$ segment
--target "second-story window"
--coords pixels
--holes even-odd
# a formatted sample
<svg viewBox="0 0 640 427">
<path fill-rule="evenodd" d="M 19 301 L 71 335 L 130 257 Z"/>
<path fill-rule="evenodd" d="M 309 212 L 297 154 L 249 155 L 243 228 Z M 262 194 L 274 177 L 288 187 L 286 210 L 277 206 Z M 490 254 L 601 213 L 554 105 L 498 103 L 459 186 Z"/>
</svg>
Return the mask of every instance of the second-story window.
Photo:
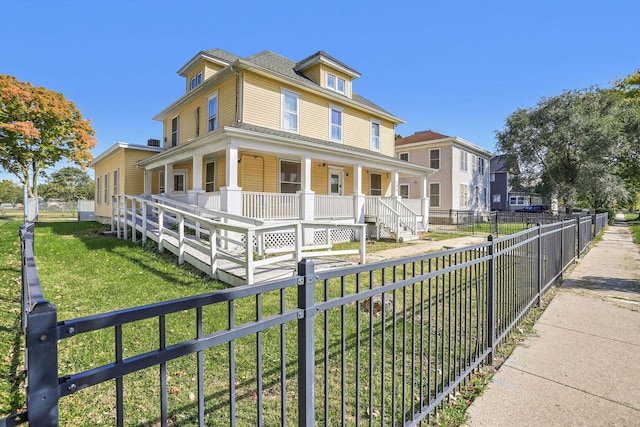
<svg viewBox="0 0 640 427">
<path fill-rule="evenodd" d="M 299 132 L 299 94 L 285 90 L 281 90 L 282 118 L 282 130 L 294 132 Z"/>
<path fill-rule="evenodd" d="M 375 151 L 380 151 L 380 122 L 375 120 L 371 120 L 371 149 Z"/>
<path fill-rule="evenodd" d="M 346 83 L 345 80 L 330 73 L 327 73 L 326 77 L 326 85 L 328 89 L 344 94 L 345 92 Z"/>
<path fill-rule="evenodd" d="M 479 174 L 484 175 L 485 163 L 485 159 L 480 157 L 477 157 L 477 164 L 478 162 L 477 170 Z"/>
<path fill-rule="evenodd" d="M 429 152 L 429 167 L 433 169 L 440 169 L 440 149 L 430 149 Z"/>
<path fill-rule="evenodd" d="M 171 147 L 177 146 L 178 144 L 178 136 L 179 120 L 179 116 L 174 116 L 176 117 L 172 118 L 171 125 Z"/>
<path fill-rule="evenodd" d="M 332 141 L 341 142 L 343 141 L 343 111 L 340 107 L 330 106 L 330 138 Z"/>
<path fill-rule="evenodd" d="M 208 131 L 212 131 L 217 129 L 218 125 L 217 115 L 218 113 L 218 92 L 212 95 L 208 99 Z"/>
<path fill-rule="evenodd" d="M 408 163 L 409 159 L 409 152 L 402 152 L 398 153 L 399 160 L 407 161 Z"/>
<path fill-rule="evenodd" d="M 465 151 L 460 151 L 460 170 L 464 172 L 467 172 L 468 170 L 468 153 Z"/>
</svg>

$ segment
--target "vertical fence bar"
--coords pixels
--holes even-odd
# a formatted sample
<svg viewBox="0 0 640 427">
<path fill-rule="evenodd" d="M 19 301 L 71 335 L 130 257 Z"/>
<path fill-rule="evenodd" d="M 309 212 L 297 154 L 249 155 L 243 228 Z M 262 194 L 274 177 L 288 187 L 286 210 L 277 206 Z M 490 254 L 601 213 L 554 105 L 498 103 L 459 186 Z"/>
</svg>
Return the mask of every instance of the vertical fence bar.
<svg viewBox="0 0 640 427">
<path fill-rule="evenodd" d="M 489 257 L 488 264 L 488 277 L 487 300 L 487 346 L 490 351 L 488 357 L 488 363 L 493 365 L 494 354 L 495 350 L 494 346 L 495 342 L 495 320 L 496 310 L 495 297 L 496 287 L 495 244 L 493 236 L 489 234 L 488 240 L 491 244 L 488 248 L 488 253 Z"/>
<path fill-rule="evenodd" d="M 304 259 L 298 263 L 298 308 L 302 310 L 302 316 L 298 321 L 298 392 L 299 398 L 298 402 L 299 426 L 313 427 L 315 420 L 315 400 L 314 377 L 315 329 L 314 295 L 315 275 L 313 262 L 308 259 Z"/>
</svg>

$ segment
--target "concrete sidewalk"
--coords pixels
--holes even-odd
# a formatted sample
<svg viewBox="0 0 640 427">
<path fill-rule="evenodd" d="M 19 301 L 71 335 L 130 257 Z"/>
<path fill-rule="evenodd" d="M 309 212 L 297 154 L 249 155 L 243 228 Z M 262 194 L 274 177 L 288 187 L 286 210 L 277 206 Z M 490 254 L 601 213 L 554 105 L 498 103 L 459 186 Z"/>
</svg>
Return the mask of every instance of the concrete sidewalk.
<svg viewBox="0 0 640 427">
<path fill-rule="evenodd" d="M 535 326 L 536 335 L 517 348 L 500 368 L 483 394 L 467 410 L 472 426 L 640 426 L 640 252 L 632 240 L 628 226 L 622 221 L 605 229 L 603 237 L 568 275 L 552 301 Z"/>
</svg>

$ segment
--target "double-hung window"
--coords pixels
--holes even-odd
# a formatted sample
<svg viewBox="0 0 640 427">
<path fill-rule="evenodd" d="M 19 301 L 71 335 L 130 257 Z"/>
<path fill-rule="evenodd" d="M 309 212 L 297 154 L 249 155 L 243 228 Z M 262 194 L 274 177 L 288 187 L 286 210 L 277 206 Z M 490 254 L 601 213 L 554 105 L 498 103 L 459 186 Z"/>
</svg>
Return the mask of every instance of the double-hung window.
<svg viewBox="0 0 640 427">
<path fill-rule="evenodd" d="M 409 197 L 409 184 L 399 184 L 399 195 L 404 199 L 408 199 Z"/>
<path fill-rule="evenodd" d="M 440 183 L 429 183 L 429 204 L 431 208 L 439 208 L 440 206 Z"/>
<path fill-rule="evenodd" d="M 465 151 L 460 151 L 460 171 L 467 172 L 468 170 L 468 153 Z"/>
<path fill-rule="evenodd" d="M 479 174 L 484 175 L 485 165 L 485 159 L 480 157 L 477 157 L 477 164 L 478 162 L 477 170 Z"/>
<path fill-rule="evenodd" d="M 468 208 L 469 204 L 469 192 L 468 185 L 466 184 L 460 184 L 460 209 L 464 209 Z"/>
<path fill-rule="evenodd" d="M 407 161 L 408 163 L 409 159 L 409 152 L 402 152 L 398 153 L 399 160 Z"/>
<path fill-rule="evenodd" d="M 430 149 L 429 152 L 429 167 L 433 169 L 440 169 L 440 150 L 441 149 L 438 148 L 434 149 Z"/>
<path fill-rule="evenodd" d="M 343 112 L 342 108 L 334 106 L 330 106 L 330 140 L 338 142 L 343 142 Z"/>
<path fill-rule="evenodd" d="M 295 193 L 301 190 L 301 163 L 292 161 L 282 160 L 280 162 L 280 193 Z"/>
<path fill-rule="evenodd" d="M 103 200 L 104 204 L 109 204 L 109 175 L 107 172 L 104 176 L 104 181 L 103 185 L 104 189 L 104 198 Z"/>
<path fill-rule="evenodd" d="M 281 92 L 282 116 L 282 130 L 293 132 L 299 132 L 299 94 L 283 89 Z"/>
<path fill-rule="evenodd" d="M 95 184 L 96 190 L 96 194 L 95 199 L 97 204 L 100 204 L 101 202 L 101 179 L 98 175 L 98 177 L 96 177 L 96 186 Z"/>
<path fill-rule="evenodd" d="M 376 151 L 380 151 L 380 122 L 376 120 L 371 120 L 371 150 Z"/>
<path fill-rule="evenodd" d="M 217 129 L 218 125 L 217 115 L 218 113 L 218 94 L 217 92 L 208 97 L 208 131 L 212 131 Z"/>
<path fill-rule="evenodd" d="M 215 192 L 215 162 L 207 162 L 205 169 L 205 192 Z"/>
<path fill-rule="evenodd" d="M 176 116 L 172 118 L 171 123 L 171 147 L 177 146 L 178 144 L 179 119 L 179 116 Z"/>
<path fill-rule="evenodd" d="M 191 78 L 190 86 L 190 90 L 192 90 L 194 89 L 202 83 L 202 72 L 197 72 L 199 73 Z"/>
</svg>

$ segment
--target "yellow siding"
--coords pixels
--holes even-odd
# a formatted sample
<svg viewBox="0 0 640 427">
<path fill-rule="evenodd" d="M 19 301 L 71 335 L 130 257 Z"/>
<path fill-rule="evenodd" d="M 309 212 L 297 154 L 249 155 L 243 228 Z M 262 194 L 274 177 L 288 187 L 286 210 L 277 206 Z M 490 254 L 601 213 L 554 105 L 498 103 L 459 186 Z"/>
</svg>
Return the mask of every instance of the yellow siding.
<svg viewBox="0 0 640 427">
<path fill-rule="evenodd" d="M 311 184 L 311 188 L 316 194 L 321 195 L 328 195 L 328 169 L 327 165 L 323 166 L 323 162 L 312 162 Z"/>
<path fill-rule="evenodd" d="M 217 168 L 216 191 L 218 191 L 220 187 L 226 186 L 226 157 L 222 156 L 217 159 L 216 168 Z"/>
<path fill-rule="evenodd" d="M 304 70 L 304 75 L 316 84 L 321 85 L 321 66 L 320 64 L 316 64 L 316 65 Z"/>
<path fill-rule="evenodd" d="M 203 136 L 207 134 L 208 110 L 208 100 L 211 95 L 218 91 L 218 127 L 234 124 L 235 118 L 235 78 L 230 78 L 214 88 L 203 91 L 195 98 L 179 110 L 177 114 L 173 113 L 164 119 L 164 137 L 166 138 L 165 147 L 170 147 L 171 141 L 171 119 L 177 115 L 179 116 L 178 135 L 179 139 L 177 144 L 182 144 L 191 139 L 196 137 L 195 110 L 200 107 L 200 123 L 199 136 Z"/>
<path fill-rule="evenodd" d="M 273 129 L 281 129 L 281 86 L 278 82 L 270 80 L 264 77 L 249 73 L 245 73 L 244 78 L 243 103 L 243 121 L 248 123 Z"/>
<path fill-rule="evenodd" d="M 321 72 L 320 76 L 321 80 L 321 86 L 327 89 L 326 82 L 326 78 L 327 73 L 333 74 L 335 76 L 341 78 L 345 80 L 345 91 L 344 95 L 350 98 L 352 97 L 352 81 L 351 77 L 333 68 L 327 66 L 323 64 L 321 67 Z"/>
<path fill-rule="evenodd" d="M 126 159 L 124 169 L 121 165 L 119 176 L 120 174 L 120 185 L 119 187 L 121 192 L 128 195 L 139 195 L 144 193 L 144 170 L 136 167 L 136 162 L 147 158 L 157 153 L 154 152 L 133 150 L 125 150 L 125 155 Z"/>
<path fill-rule="evenodd" d="M 205 62 L 204 73 L 204 79 L 205 79 L 209 78 L 215 74 L 224 67 L 221 65 L 207 61 Z"/>
<path fill-rule="evenodd" d="M 239 165 L 239 184 L 245 191 L 266 192 L 276 192 L 277 182 L 277 160 L 275 156 L 264 155 L 255 153 L 243 153 L 241 156 L 241 161 Z"/>
</svg>

